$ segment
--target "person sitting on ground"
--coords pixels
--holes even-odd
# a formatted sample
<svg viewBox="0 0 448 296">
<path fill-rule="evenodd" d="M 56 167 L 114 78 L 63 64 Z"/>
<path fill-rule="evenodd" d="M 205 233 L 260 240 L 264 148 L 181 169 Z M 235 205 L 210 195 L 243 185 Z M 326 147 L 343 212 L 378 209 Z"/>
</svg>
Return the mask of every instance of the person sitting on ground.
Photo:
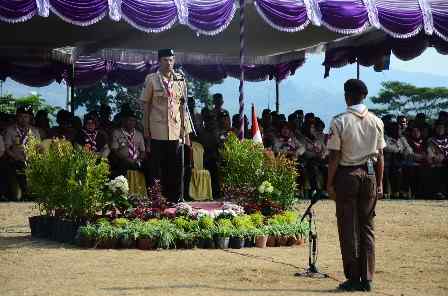
<svg viewBox="0 0 448 296">
<path fill-rule="evenodd" d="M 84 116 L 84 127 L 79 131 L 77 133 L 74 140 L 75 143 L 83 147 L 87 150 L 96 153 L 98 156 L 107 158 L 110 153 L 110 150 L 107 141 L 107 137 L 97 129 L 98 124 L 96 116 L 91 113 L 89 113 Z"/>
<path fill-rule="evenodd" d="M 26 193 L 27 189 L 26 178 L 24 171 L 26 164 L 25 146 L 32 136 L 40 141 L 40 135 L 38 129 L 30 125 L 33 118 L 32 106 L 25 105 L 17 108 L 16 115 L 16 123 L 10 126 L 6 129 L 4 139 L 6 152 L 8 160 L 8 171 L 10 195 L 13 199 L 18 200 L 22 198 Z"/>
<path fill-rule="evenodd" d="M 135 113 L 131 110 L 124 108 L 121 112 L 120 116 L 121 122 L 121 128 L 113 130 L 112 135 L 110 161 L 112 173 L 112 177 L 120 176 L 121 175 L 126 176 L 128 170 L 143 170 L 143 162 L 146 157 L 145 141 L 142 133 L 136 130 L 137 118 Z"/>
<path fill-rule="evenodd" d="M 65 110 L 60 110 L 57 114 L 56 119 L 58 126 L 51 128 L 48 135 L 48 138 L 63 138 L 71 142 L 73 142 L 76 132 L 72 125 L 73 123 L 73 116 L 69 111 Z"/>
</svg>

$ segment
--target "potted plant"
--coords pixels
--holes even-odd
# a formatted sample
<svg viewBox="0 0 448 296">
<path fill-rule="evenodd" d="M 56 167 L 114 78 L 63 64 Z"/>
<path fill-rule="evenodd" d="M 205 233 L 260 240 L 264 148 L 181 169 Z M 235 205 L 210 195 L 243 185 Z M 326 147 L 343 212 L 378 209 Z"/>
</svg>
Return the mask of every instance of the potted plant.
<svg viewBox="0 0 448 296">
<path fill-rule="evenodd" d="M 213 238 L 213 236 L 215 232 L 215 227 L 216 227 L 213 219 L 210 215 L 206 214 L 203 215 L 198 217 L 198 224 L 197 222 L 198 231 L 197 229 L 198 235 L 198 248 L 214 249 L 215 247 L 215 242 Z"/>
<path fill-rule="evenodd" d="M 162 219 L 157 222 L 156 226 L 158 234 L 158 247 L 164 249 L 174 248 L 177 237 L 176 236 L 176 228 L 174 224 L 169 220 L 167 219 Z"/>
<path fill-rule="evenodd" d="M 155 249 L 157 245 L 158 232 L 154 224 L 153 223 L 145 222 L 141 222 L 136 226 L 135 226 L 138 230 L 137 248 L 142 250 L 146 250 Z"/>
<path fill-rule="evenodd" d="M 264 227 L 259 227 L 261 228 L 257 228 L 254 230 L 255 238 L 255 247 L 260 248 L 264 248 L 267 246 L 268 234 L 268 230 Z"/>
<path fill-rule="evenodd" d="M 97 230 L 97 247 L 99 248 L 108 249 L 112 249 L 116 247 L 118 241 L 116 228 L 111 225 L 109 225 L 103 224 L 105 225 L 100 225 Z"/>
<path fill-rule="evenodd" d="M 227 218 L 221 218 L 223 219 L 219 219 L 216 223 L 215 236 L 215 241 L 217 248 L 223 249 L 227 249 L 229 246 L 230 235 L 231 235 L 234 228 L 231 220 Z"/>
<path fill-rule="evenodd" d="M 79 228 L 79 232 L 78 243 L 81 248 L 92 248 L 94 245 L 95 240 L 97 233 L 97 229 L 94 225 L 90 224 L 89 224 Z"/>
<path fill-rule="evenodd" d="M 247 235 L 247 231 L 243 228 L 235 228 L 229 233 L 231 234 L 230 238 L 229 243 L 230 248 L 235 249 L 239 249 L 244 248 L 245 242 L 245 238 Z"/>
</svg>

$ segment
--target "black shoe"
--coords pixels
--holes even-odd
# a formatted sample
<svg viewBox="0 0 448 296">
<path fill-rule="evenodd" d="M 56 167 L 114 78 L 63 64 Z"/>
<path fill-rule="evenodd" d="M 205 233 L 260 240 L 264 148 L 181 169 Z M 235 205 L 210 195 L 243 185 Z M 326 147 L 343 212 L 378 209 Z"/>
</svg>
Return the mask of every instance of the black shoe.
<svg viewBox="0 0 448 296">
<path fill-rule="evenodd" d="M 361 281 L 360 286 L 360 291 L 369 292 L 371 292 L 373 287 L 372 285 L 372 281 Z"/>
<path fill-rule="evenodd" d="M 342 291 L 360 291 L 361 288 L 360 285 L 359 281 L 348 280 L 342 283 L 338 286 L 337 290 Z"/>
</svg>

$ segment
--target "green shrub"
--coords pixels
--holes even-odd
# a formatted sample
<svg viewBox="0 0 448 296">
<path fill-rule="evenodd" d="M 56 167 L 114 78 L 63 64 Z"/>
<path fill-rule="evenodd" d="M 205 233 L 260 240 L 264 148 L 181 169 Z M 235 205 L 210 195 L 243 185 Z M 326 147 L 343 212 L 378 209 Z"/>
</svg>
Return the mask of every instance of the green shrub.
<svg viewBox="0 0 448 296">
<path fill-rule="evenodd" d="M 254 213 L 249 215 L 252 222 L 255 227 L 259 227 L 263 225 L 264 221 L 264 217 L 262 213 L 261 215 L 261 212 L 256 212 Z"/>
<path fill-rule="evenodd" d="M 109 172 L 109 166 L 106 159 L 102 159 L 80 147 L 73 148 L 71 144 L 64 140 L 54 140 L 51 145 L 48 151 L 42 152 L 38 140 L 31 138 L 26 147 L 27 165 L 25 172 L 27 178 L 30 194 L 34 196 L 39 206 L 45 213 L 50 214 L 56 209 L 63 210 L 64 215 L 73 218 L 86 218 L 93 217 L 104 205 L 104 188 L 108 180 Z"/>
</svg>

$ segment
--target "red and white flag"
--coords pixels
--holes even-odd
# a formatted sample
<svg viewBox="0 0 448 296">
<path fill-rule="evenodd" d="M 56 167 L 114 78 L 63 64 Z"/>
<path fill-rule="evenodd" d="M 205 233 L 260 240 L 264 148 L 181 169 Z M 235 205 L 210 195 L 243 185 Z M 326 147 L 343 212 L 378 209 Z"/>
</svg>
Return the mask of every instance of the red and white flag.
<svg viewBox="0 0 448 296">
<path fill-rule="evenodd" d="M 254 104 L 252 104 L 252 125 L 251 129 L 252 134 L 252 138 L 255 143 L 258 143 L 263 144 L 263 142 L 261 134 L 259 127 L 256 113 Z"/>
</svg>

